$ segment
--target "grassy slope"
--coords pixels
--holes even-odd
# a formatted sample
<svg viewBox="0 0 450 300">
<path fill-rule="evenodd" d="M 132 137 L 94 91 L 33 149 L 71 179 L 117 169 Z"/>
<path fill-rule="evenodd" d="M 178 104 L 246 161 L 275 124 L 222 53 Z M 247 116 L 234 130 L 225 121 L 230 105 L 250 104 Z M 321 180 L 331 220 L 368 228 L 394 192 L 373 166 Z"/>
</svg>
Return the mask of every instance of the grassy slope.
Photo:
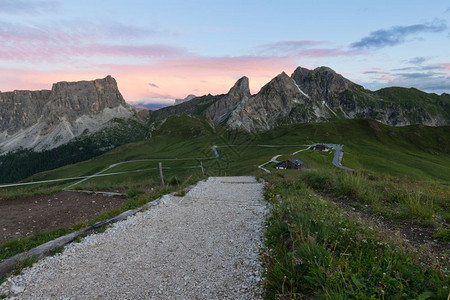
<svg viewBox="0 0 450 300">
<path fill-rule="evenodd" d="M 150 140 L 124 145 L 93 159 L 47 172 L 36 174 L 27 180 L 41 180 L 91 175 L 107 167 L 111 164 L 127 160 L 181 158 L 213 158 L 215 153 L 209 148 L 213 145 L 223 146 L 219 148 L 220 158 L 212 161 L 204 160 L 203 164 L 211 174 L 215 173 L 234 175 L 258 173 L 257 166 L 265 162 L 277 154 L 289 154 L 303 147 L 265 148 L 254 146 L 260 144 L 299 145 L 319 142 L 344 144 L 344 164 L 355 169 L 422 180 L 435 180 L 446 182 L 450 181 L 450 126 L 435 128 L 420 126 L 412 126 L 400 128 L 389 127 L 373 121 L 344 120 L 325 123 L 303 124 L 284 126 L 256 135 L 235 131 L 227 131 L 218 126 L 213 127 L 200 117 L 194 118 L 184 115 L 169 118 L 160 128 L 153 132 Z M 142 172 L 107 177 L 88 181 L 126 187 L 131 182 L 141 181 L 147 178 L 154 181 L 158 180 L 157 161 L 126 164 L 114 168 L 108 171 L 113 172 L 152 169 Z M 330 168 L 331 154 L 323 155 L 312 152 L 302 152 L 296 156 L 305 161 L 313 168 Z M 200 162 L 192 160 L 188 161 L 163 162 L 163 166 L 179 169 L 167 169 L 168 177 L 182 173 L 187 174 L 195 169 L 182 169 L 197 166 L 200 173 Z"/>
<path fill-rule="evenodd" d="M 445 293 L 442 289 L 447 279 L 432 270 L 423 271 L 402 249 L 395 248 L 393 252 L 389 247 L 377 256 L 376 243 L 385 243 L 380 236 L 348 218 L 344 220 L 346 226 L 357 233 L 351 245 L 352 256 L 360 255 L 359 260 L 341 259 L 345 249 L 336 248 L 335 243 L 349 244 L 348 236 L 339 235 L 335 229 L 340 227 L 342 222 L 331 214 L 327 224 L 321 224 L 327 213 L 336 209 L 327 206 L 313 207 L 320 197 L 313 193 L 326 191 L 335 197 L 348 197 L 357 203 L 368 204 L 372 212 L 383 214 L 389 218 L 416 218 L 422 220 L 426 226 L 436 226 L 433 218 L 436 213 L 440 222 L 450 222 L 448 198 L 450 173 L 449 127 L 433 128 L 421 126 L 394 128 L 370 121 L 347 120 L 325 123 L 292 125 L 255 135 L 237 131 L 227 131 L 218 126 L 213 127 L 200 117 L 177 116 L 169 119 L 147 141 L 125 145 L 92 160 L 34 175 L 31 180 L 39 180 L 92 174 L 114 163 L 135 159 L 191 158 L 213 158 L 215 153 L 209 148 L 213 145 L 219 145 L 220 158 L 201 160 L 207 175 L 237 175 L 250 174 L 264 177 L 266 174 L 256 167 L 277 154 L 289 155 L 302 146 L 267 148 L 256 146 L 263 144 L 292 145 L 309 144 L 319 142 L 344 144 L 345 156 L 343 163 L 360 171 L 353 174 L 339 170 L 331 165 L 332 154 L 309 151 L 295 155 L 317 170 L 313 172 L 287 172 L 290 180 L 285 180 L 283 173 L 277 172 L 267 179 L 272 181 L 275 190 L 288 200 L 291 206 L 279 207 L 280 215 L 276 215 L 269 227 L 269 233 L 275 231 L 267 247 L 280 252 L 268 259 L 279 260 L 282 264 L 277 266 L 269 264 L 268 285 L 274 294 L 313 293 L 324 297 L 329 293 L 342 296 L 352 292 L 354 296 L 370 293 L 381 298 L 384 291 L 388 297 L 399 296 L 398 289 L 410 289 L 400 293 L 402 297 L 417 296 L 431 290 L 437 298 Z M 148 171 L 94 179 L 82 184 L 79 188 L 108 189 L 122 189 L 133 195 L 142 193 L 145 187 L 159 184 L 159 174 L 156 161 L 131 163 L 113 168 L 109 172 L 127 171 L 154 168 Z M 163 162 L 163 166 L 175 168 L 163 170 L 168 181 L 177 182 L 202 177 L 201 168 L 186 169 L 199 166 L 199 160 L 187 161 Z M 305 266 L 291 265 L 295 259 L 304 259 Z M 327 271 L 324 259 L 330 259 L 333 267 Z M 303 227 L 309 231 L 298 238 L 298 230 Z M 361 266 L 373 266 L 379 268 L 375 270 L 361 270 Z M 412 199 L 409 195 L 419 195 L 419 189 L 430 191 Z M 289 248 L 296 237 L 300 248 Z M 422 272 L 431 280 L 426 284 Z M 389 283 L 383 283 L 385 272 Z M 386 188 L 392 188 L 392 192 L 386 193 Z M 312 229 L 303 226 L 315 224 Z M 367 249 L 364 240 L 371 243 Z M 293 224 L 295 230 L 290 229 L 288 224 Z M 308 215 L 299 214 L 304 209 Z M 324 257 L 316 259 L 318 253 Z M 316 234 L 317 229 L 325 232 Z M 287 246 L 277 250 L 280 245 Z"/>
<path fill-rule="evenodd" d="M 352 168 L 368 170 L 374 172 L 393 175 L 408 176 L 419 179 L 439 179 L 445 181 L 450 181 L 450 147 L 449 126 L 436 128 L 421 126 L 410 126 L 401 128 L 386 126 L 376 122 L 364 120 L 345 120 L 326 123 L 302 124 L 291 126 L 284 126 L 262 134 L 258 139 L 259 143 L 290 144 L 309 144 L 317 142 L 345 144 L 344 149 L 346 153 L 344 157 L 344 164 Z M 305 154 L 299 154 L 300 159 Z"/>
</svg>

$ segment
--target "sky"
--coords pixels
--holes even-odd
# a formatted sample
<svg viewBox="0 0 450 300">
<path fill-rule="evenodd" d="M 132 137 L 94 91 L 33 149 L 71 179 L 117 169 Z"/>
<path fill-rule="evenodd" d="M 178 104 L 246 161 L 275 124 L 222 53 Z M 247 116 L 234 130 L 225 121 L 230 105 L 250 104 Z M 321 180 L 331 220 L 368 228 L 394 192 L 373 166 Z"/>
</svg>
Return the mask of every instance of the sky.
<svg viewBox="0 0 450 300">
<path fill-rule="evenodd" d="M 436 93 L 450 92 L 450 2 L 438 0 L 429 1 L 417 0 L 375 1 L 345 0 L 285 1 L 185 0 L 181 1 L 121 0 L 0 0 L 0 91 L 51 89 L 52 83 L 63 81 L 92 80 L 110 75 L 116 78 L 121 92 L 128 103 L 173 103 L 173 99 L 183 98 L 189 94 L 201 95 L 226 93 L 241 76 L 249 76 L 251 92 L 256 94 L 262 86 L 283 71 L 290 75 L 299 66 L 311 69 L 321 66 L 328 66 L 347 78 L 372 90 L 390 86 L 414 87 Z"/>
</svg>

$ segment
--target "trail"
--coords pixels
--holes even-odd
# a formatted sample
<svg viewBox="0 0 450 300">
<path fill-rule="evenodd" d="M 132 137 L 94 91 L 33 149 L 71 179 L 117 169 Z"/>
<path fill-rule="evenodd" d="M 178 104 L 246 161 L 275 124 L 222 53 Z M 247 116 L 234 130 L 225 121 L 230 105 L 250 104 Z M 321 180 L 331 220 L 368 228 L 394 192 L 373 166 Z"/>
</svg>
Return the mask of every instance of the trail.
<svg viewBox="0 0 450 300">
<path fill-rule="evenodd" d="M 62 253 L 43 259 L 31 268 L 25 270 L 23 275 L 12 277 L 0 287 L 0 294 L 5 294 L 22 299 L 46 299 L 50 298 L 67 299 L 244 299 L 261 299 L 261 290 L 258 285 L 262 278 L 262 270 L 259 255 L 266 211 L 265 203 L 260 201 L 263 197 L 263 185 L 253 177 L 213 177 L 205 181 L 200 182 L 183 198 L 166 195 L 157 206 L 118 223 L 101 234 L 92 235 L 85 238 L 79 243 L 70 244 Z"/>
</svg>

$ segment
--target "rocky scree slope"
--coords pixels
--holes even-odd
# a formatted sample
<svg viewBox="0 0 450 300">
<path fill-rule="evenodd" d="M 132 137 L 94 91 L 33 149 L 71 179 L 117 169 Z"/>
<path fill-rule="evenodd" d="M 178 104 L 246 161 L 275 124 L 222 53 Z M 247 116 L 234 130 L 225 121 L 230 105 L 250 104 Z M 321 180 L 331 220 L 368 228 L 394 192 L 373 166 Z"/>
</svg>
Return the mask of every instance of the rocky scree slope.
<svg viewBox="0 0 450 300">
<path fill-rule="evenodd" d="M 39 151 L 53 148 L 66 143 L 75 137 L 87 132 L 92 133 L 101 129 L 110 121 L 115 118 L 127 119 L 137 115 L 137 110 L 127 104 L 120 93 L 115 79 L 110 76 L 92 81 L 66 82 L 59 82 L 53 85 L 52 90 L 0 92 L 0 154 L 20 148 L 29 148 Z"/>
<path fill-rule="evenodd" d="M 440 126 L 449 124 L 450 114 L 450 95 L 446 94 L 439 95 L 426 93 L 416 89 L 398 88 L 388 88 L 373 92 L 354 83 L 327 67 L 320 67 L 313 70 L 298 67 L 290 77 L 283 72 L 268 83 L 255 95 L 251 95 L 247 77 L 242 77 L 230 90 L 227 94 L 214 96 L 210 95 L 196 98 L 178 105 L 161 109 L 151 113 L 150 123 L 163 120 L 169 116 L 181 113 L 204 115 L 217 123 L 249 131 L 259 131 L 271 129 L 281 125 L 312 122 L 323 122 L 335 119 L 372 119 L 391 126 L 404 126 L 414 124 L 421 124 L 431 126 Z"/>
</svg>

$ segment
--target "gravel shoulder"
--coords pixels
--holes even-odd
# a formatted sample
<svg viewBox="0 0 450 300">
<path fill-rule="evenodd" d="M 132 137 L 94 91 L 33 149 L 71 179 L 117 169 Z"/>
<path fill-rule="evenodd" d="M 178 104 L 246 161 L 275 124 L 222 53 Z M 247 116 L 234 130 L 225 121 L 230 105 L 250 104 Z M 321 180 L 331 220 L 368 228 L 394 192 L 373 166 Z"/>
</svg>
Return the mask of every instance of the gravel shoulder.
<svg viewBox="0 0 450 300">
<path fill-rule="evenodd" d="M 267 209 L 263 200 L 263 186 L 252 177 L 213 177 L 197 184 L 185 197 L 165 196 L 159 205 L 116 224 L 103 233 L 86 237 L 81 243 L 74 243 L 66 247 L 65 252 L 44 259 L 31 268 L 24 270 L 23 275 L 10 278 L 0 287 L 0 293 L 21 299 L 230 299 L 260 299 L 262 291 L 259 286 L 262 271 L 259 256 L 262 236 L 265 226 L 264 219 Z"/>
</svg>

